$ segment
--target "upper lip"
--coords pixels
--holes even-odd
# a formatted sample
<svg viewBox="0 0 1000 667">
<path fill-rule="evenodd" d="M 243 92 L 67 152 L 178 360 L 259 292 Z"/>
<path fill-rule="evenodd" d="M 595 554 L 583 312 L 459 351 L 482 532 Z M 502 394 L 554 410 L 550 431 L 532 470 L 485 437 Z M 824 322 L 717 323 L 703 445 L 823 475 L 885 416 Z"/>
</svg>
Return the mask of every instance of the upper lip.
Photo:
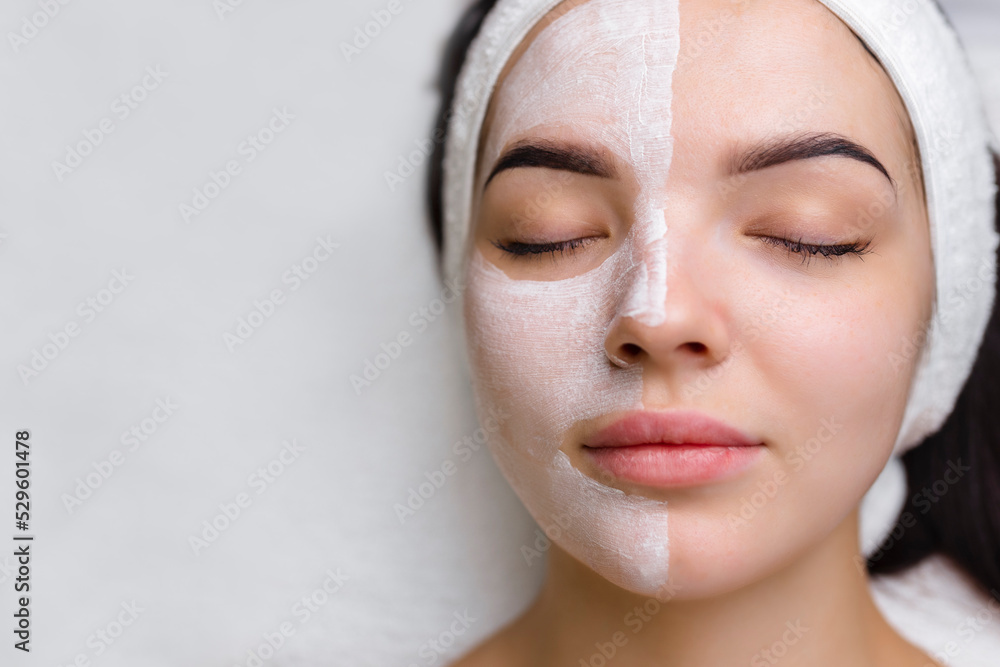
<svg viewBox="0 0 1000 667">
<path fill-rule="evenodd" d="M 594 434 L 584 445 L 593 448 L 622 447 L 649 444 L 697 445 L 725 447 L 732 446 L 751 446 L 763 444 L 734 427 L 696 411 L 686 410 L 666 412 L 638 411 L 630 413 Z"/>
</svg>

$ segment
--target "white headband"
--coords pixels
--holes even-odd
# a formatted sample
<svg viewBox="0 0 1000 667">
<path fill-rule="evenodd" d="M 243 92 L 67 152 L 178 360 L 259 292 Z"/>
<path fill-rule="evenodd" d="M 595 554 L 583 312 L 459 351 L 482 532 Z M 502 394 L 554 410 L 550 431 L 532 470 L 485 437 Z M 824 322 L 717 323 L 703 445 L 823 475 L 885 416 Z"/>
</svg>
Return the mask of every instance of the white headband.
<svg viewBox="0 0 1000 667">
<path fill-rule="evenodd" d="M 900 341 L 899 356 L 906 357 L 924 345 L 894 450 L 896 457 L 939 430 L 952 410 L 976 358 L 995 301 L 996 251 L 1000 238 L 994 226 L 996 186 L 989 150 L 998 146 L 989 128 L 978 88 L 957 36 L 932 0 L 820 0 L 864 41 L 889 73 L 909 113 L 920 150 L 936 276 L 935 308 L 930 327 L 907 341 Z M 458 79 L 445 144 L 443 192 L 444 271 L 449 280 L 459 279 L 467 261 L 474 174 L 481 128 L 494 87 L 510 56 L 536 23 L 564 0 L 498 0 L 470 47 Z M 867 553 L 887 534 L 905 499 L 905 481 L 899 460 L 894 456 L 866 497 L 862 512 L 862 538 Z M 886 372 L 892 372 L 892 360 L 887 360 Z"/>
</svg>

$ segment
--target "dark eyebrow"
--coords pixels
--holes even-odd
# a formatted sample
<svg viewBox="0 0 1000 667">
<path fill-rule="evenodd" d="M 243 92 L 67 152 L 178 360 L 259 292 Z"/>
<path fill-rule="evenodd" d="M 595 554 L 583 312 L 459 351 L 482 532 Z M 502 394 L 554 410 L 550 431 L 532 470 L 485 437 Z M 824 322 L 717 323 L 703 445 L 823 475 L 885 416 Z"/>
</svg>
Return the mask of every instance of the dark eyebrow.
<svg viewBox="0 0 1000 667">
<path fill-rule="evenodd" d="M 828 156 L 837 156 L 849 158 L 872 166 L 887 178 L 895 191 L 896 183 L 882 163 L 865 147 L 841 135 L 830 133 L 814 133 L 776 138 L 757 145 L 733 157 L 731 165 L 731 175 L 737 175 L 760 170 L 788 162 Z"/>
<path fill-rule="evenodd" d="M 597 151 L 583 146 L 567 145 L 546 141 L 530 140 L 516 144 L 502 155 L 490 173 L 484 184 L 484 189 L 496 175 L 506 170 L 523 167 L 539 167 L 605 178 L 614 178 L 616 174 L 614 167 L 610 161 Z"/>
</svg>

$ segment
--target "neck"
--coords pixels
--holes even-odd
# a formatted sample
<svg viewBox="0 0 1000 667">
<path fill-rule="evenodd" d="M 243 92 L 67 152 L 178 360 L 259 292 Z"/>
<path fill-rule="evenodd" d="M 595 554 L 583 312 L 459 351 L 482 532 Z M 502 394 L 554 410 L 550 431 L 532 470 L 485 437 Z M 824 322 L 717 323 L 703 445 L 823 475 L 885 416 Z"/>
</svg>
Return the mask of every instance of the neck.
<svg viewBox="0 0 1000 667">
<path fill-rule="evenodd" d="M 585 667 L 600 665 L 723 665 L 792 666 L 876 665 L 887 656 L 912 654 L 912 649 L 887 625 L 872 601 L 866 573 L 858 565 L 857 513 L 852 514 L 823 542 L 776 571 L 739 589 L 703 599 L 685 600 L 681 594 L 665 603 L 618 588 L 553 544 L 551 548 L 547 578 L 538 598 L 519 623 L 538 663 Z"/>
</svg>

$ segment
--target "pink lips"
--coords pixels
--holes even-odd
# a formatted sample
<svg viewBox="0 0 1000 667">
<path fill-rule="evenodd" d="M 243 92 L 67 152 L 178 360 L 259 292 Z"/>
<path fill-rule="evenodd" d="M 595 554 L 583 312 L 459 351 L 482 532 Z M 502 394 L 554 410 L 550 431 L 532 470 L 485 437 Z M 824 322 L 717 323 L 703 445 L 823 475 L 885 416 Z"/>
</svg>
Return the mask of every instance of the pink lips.
<svg viewBox="0 0 1000 667">
<path fill-rule="evenodd" d="M 691 486 L 724 479 L 734 475 L 753 464 L 763 453 L 764 445 L 726 424 L 694 411 L 655 412 L 640 411 L 632 413 L 599 432 L 584 445 L 584 452 L 599 469 L 619 479 L 647 486 L 664 487 Z"/>
</svg>

